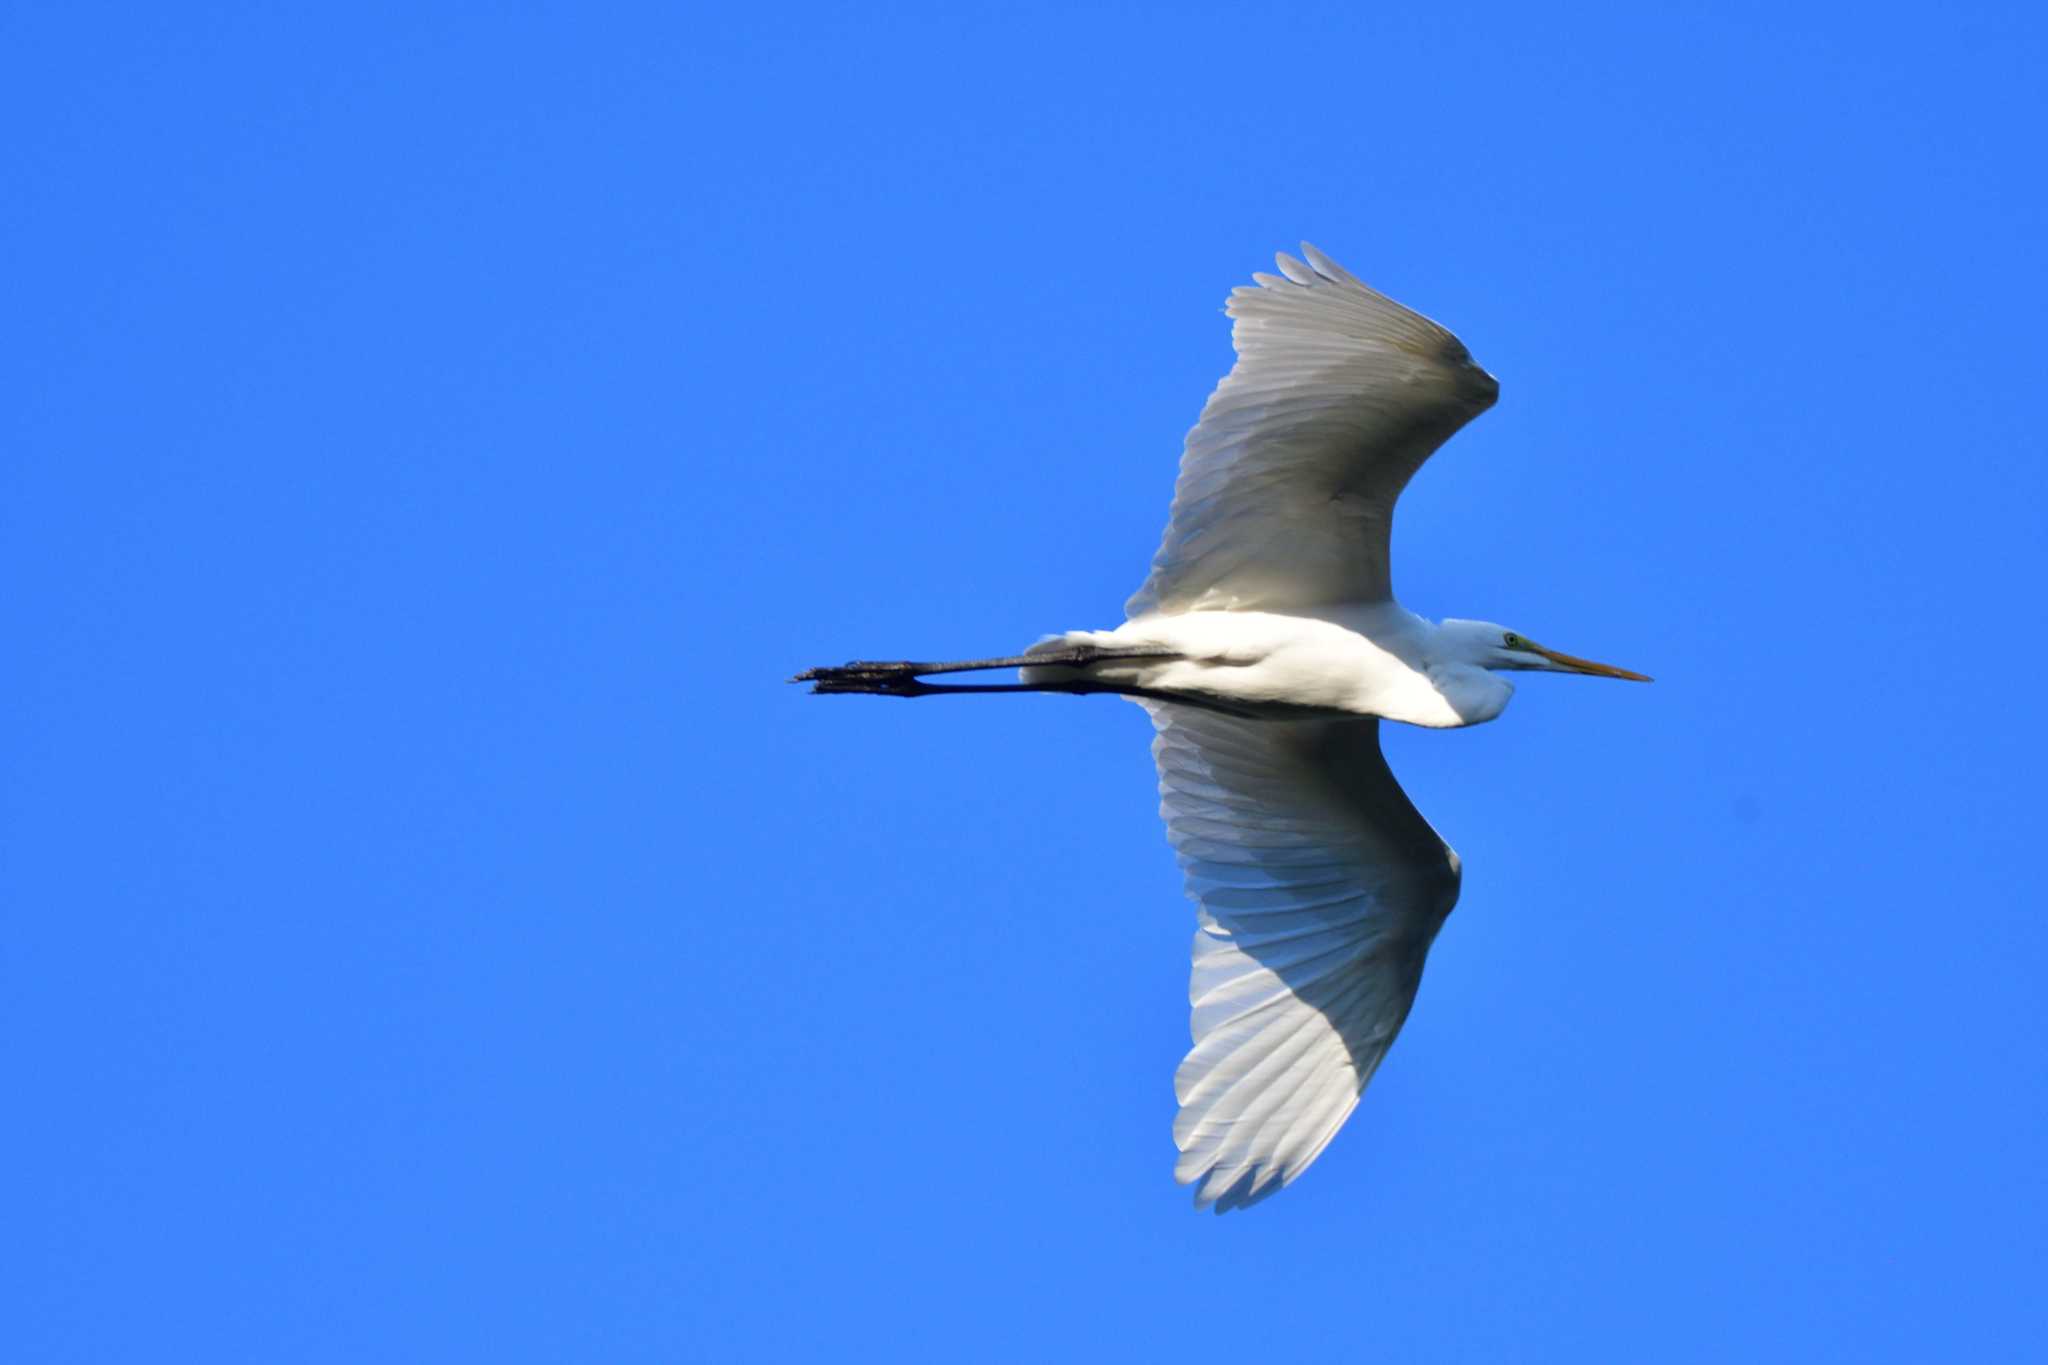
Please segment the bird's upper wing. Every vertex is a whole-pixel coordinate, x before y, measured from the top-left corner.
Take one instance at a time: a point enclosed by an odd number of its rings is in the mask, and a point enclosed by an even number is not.
[[[1178,1180],[1196,1185],[1196,1203],[1224,1210],[1249,1204],[1289,1183],[1312,1163],[1352,1109],[1410,1010],[1430,943],[1458,897],[1459,861],[1406,798],[1380,754],[1377,720],[1249,721],[1167,703],[1145,703],[1154,720],[1163,817],[1199,912],[1190,989],[1193,1047],[1176,1072]]]
[[[1499,387],[1447,330],[1367,287],[1306,242],[1307,265],[1282,253],[1276,258],[1285,278],[1258,273],[1255,286],[1235,288],[1228,303],[1237,362],[1210,397],[1186,442],[1169,522],[1146,583],[1126,603],[1129,616],[1205,608],[1272,609],[1391,598],[1388,550],[1394,502],[1418,466],[1454,432],[1493,403]]]

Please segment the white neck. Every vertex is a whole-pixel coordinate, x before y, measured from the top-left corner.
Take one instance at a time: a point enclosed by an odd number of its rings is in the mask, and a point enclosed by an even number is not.
[[[1461,662],[1432,664],[1425,669],[1430,683],[1458,719],[1444,722],[1448,726],[1474,725],[1495,719],[1504,711],[1514,692],[1513,683],[1477,665]]]

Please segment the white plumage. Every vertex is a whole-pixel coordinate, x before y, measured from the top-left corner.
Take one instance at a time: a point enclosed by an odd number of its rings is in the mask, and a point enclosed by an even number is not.
[[[1380,755],[1376,720],[1259,722],[1151,703],[1164,817],[1198,912],[1190,987],[1192,1048],[1176,1073],[1178,1179],[1196,1185],[1196,1200],[1226,1209],[1249,1203],[1285,1184],[1312,1162],[1350,1113],[1413,1003],[1427,948],[1458,897],[1458,860],[1407,802]]]
[[[1411,1008],[1429,946],[1458,898],[1460,861],[1407,800],[1380,753],[1381,719],[1439,728],[1476,724],[1499,716],[1514,691],[1498,670],[1544,670],[1643,680],[1642,675],[1561,654],[1487,621],[1427,621],[1394,602],[1387,554],[1395,502],[1411,476],[1441,443],[1495,400],[1499,388],[1448,330],[1371,290],[1306,243],[1304,261],[1278,256],[1280,273],[1234,291],[1228,306],[1238,358],[1187,437],[1167,530],[1121,627],[1046,637],[1023,657],[939,663],[857,663],[798,674],[818,691],[908,696],[1015,691],[1108,692],[1136,699],[1152,715],[1163,817],[1198,913],[1190,988],[1192,1048],[1176,1071],[1178,1178],[1219,1211],[1247,1205],[1288,1184],[1313,1162],[1352,1111]],[[1022,665],[1018,684],[994,687],[929,683],[929,676]]]
[[[1427,456],[1498,397],[1498,385],[1447,330],[1366,287],[1310,245],[1302,247],[1310,265],[1279,256],[1284,278],[1258,273],[1256,285],[1236,288],[1227,304],[1238,361],[1212,394],[1186,440],[1169,523],[1147,581],[1126,604],[1127,617],[1203,609],[1288,608],[1390,600],[1389,537],[1395,499]]]

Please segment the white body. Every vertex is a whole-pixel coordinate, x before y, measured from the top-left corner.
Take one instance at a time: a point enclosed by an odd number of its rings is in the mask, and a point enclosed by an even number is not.
[[[1514,693],[1512,683],[1446,650],[1443,629],[1390,601],[1329,607],[1298,612],[1198,610],[1176,615],[1146,615],[1108,631],[1075,631],[1040,642],[1037,649],[1087,643],[1116,649],[1159,648],[1182,658],[1107,660],[1084,669],[1025,669],[1024,681],[1043,681],[1084,671],[1090,677],[1140,686],[1144,689],[1297,714],[1320,713],[1325,717],[1377,717],[1435,729],[1479,724],[1499,716]]]

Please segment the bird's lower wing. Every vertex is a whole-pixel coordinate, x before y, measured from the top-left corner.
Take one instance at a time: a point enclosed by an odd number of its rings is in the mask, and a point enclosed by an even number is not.
[[[1223,1210],[1250,1204],[1294,1180],[1314,1160],[1349,1115],[1412,1005],[1428,947],[1457,897],[1458,861],[1406,799],[1381,756],[1376,721],[1254,721],[1150,702],[1164,819],[1199,911],[1190,990],[1193,1047],[1176,1074],[1178,1180],[1195,1186],[1196,1203]]]

